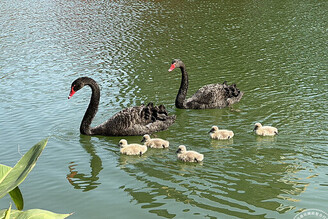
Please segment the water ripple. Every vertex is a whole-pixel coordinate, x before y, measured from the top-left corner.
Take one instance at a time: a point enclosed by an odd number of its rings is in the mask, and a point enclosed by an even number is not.
[[[261,2],[246,3],[226,1],[216,2],[182,2],[76,1],[23,1],[1,1],[0,8],[2,29],[0,62],[1,144],[5,149],[1,154],[1,162],[12,166],[21,155],[42,138],[51,136],[48,145],[29,178],[28,190],[22,183],[24,193],[31,207],[76,212],[72,217],[89,218],[95,215],[107,215],[109,208],[114,218],[122,215],[121,206],[128,205],[127,215],[151,218],[155,215],[168,218],[204,217],[221,218],[229,217],[246,218],[262,218],[293,217],[296,212],[311,206],[321,209],[326,208],[327,175],[327,81],[326,66],[327,54],[325,40],[327,36],[325,2],[273,2],[269,4]],[[142,157],[120,156],[117,144],[120,138],[79,136],[79,125],[90,97],[90,89],[85,88],[68,101],[67,97],[72,81],[81,76],[92,76],[101,86],[101,102],[94,124],[99,124],[122,108],[151,101],[165,104],[170,114],[177,114],[177,121],[170,129],[155,135],[169,140],[171,145],[167,150],[150,150]],[[174,102],[180,84],[181,76],[179,71],[167,72],[172,58],[181,58],[186,64],[190,80],[188,96],[193,94],[198,88],[206,84],[223,82],[234,83],[245,93],[242,101],[229,109],[196,111],[175,109]],[[180,144],[204,154],[206,159],[200,164],[187,164],[177,161],[175,151]],[[227,141],[209,140],[208,131],[212,125],[234,130],[234,139]],[[277,126],[280,134],[273,138],[255,136],[252,131],[255,122]],[[81,208],[80,199],[88,199],[89,206]],[[140,137],[128,137],[128,142],[140,142]],[[50,197],[46,197],[36,191],[43,191]]]

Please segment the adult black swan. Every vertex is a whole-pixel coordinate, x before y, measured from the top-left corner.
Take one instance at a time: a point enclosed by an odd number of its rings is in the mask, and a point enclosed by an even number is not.
[[[97,112],[100,98],[100,90],[98,84],[93,79],[86,77],[80,77],[73,82],[71,86],[71,90],[68,98],[70,99],[75,93],[86,85],[90,86],[92,90],[92,93],[89,105],[86,111],[80,126],[80,133],[87,135],[121,136],[131,136],[148,134],[164,130],[174,123],[176,116],[169,116],[167,111],[163,105],[155,106],[151,103],[146,106],[144,105],[127,108],[117,113],[112,117],[103,123],[95,127],[90,127],[91,123]]]
[[[222,84],[212,84],[206,85],[202,87],[191,97],[187,99],[186,98],[188,87],[188,75],[186,71],[185,64],[178,59],[173,60],[169,71],[173,71],[176,67],[181,69],[182,77],[181,83],[175,102],[175,107],[183,109],[198,109],[219,108],[223,108],[231,105],[237,102],[239,102],[243,95],[243,93],[236,86],[236,84],[229,85],[225,82]]]

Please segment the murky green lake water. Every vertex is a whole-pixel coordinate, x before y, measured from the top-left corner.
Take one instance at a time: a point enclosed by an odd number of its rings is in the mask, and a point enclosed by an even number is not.
[[[20,187],[25,199],[25,209],[40,208],[60,213],[76,212],[71,218],[293,218],[299,211],[316,208],[328,212],[328,113],[328,80],[327,73],[328,1],[225,1],[70,1],[54,0],[0,1],[0,106],[0,163],[13,166],[23,153],[43,138],[50,137],[49,142],[34,169]],[[87,87],[80,91],[71,100],[67,99],[72,81],[81,76],[93,77],[101,86],[101,98],[99,110],[93,124],[99,124],[123,108],[150,102],[165,105],[170,113],[177,115],[177,122],[168,130],[155,135],[170,141],[170,150],[150,150],[142,157],[121,156],[117,145],[120,137],[91,137],[79,135],[79,126],[91,94]],[[189,76],[189,97],[202,85],[226,81],[236,84],[245,93],[241,101],[231,109],[193,110],[179,110],[173,105],[182,78],[179,71],[167,72],[173,58],[181,58],[186,65]],[[175,152],[180,143],[204,154],[205,158],[203,164],[185,164],[177,161]],[[230,141],[209,140],[208,132],[212,125],[233,130],[236,136]],[[279,136],[273,138],[257,137],[252,131],[256,121],[279,128]],[[10,196],[0,199],[0,208],[9,207]],[[125,137],[130,142],[139,142],[141,137]]]

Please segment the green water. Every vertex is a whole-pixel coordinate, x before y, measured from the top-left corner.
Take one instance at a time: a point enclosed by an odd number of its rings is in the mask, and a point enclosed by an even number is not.
[[[50,137],[48,145],[31,173],[20,187],[25,200],[25,209],[40,208],[60,213],[76,212],[69,218],[291,218],[304,209],[319,209],[327,212],[328,172],[328,134],[327,73],[328,1],[174,1],[64,1],[63,0],[0,1],[0,103],[0,147],[0,162],[12,166],[32,146],[43,138]],[[101,99],[98,113],[92,125],[98,125],[123,108],[150,102],[165,105],[170,114],[177,115],[176,123],[167,130],[155,135],[170,141],[170,148],[166,150],[151,149],[142,157],[121,156],[117,144],[121,137],[91,137],[79,135],[79,126],[91,94],[90,89],[84,88],[68,100],[71,82],[81,76],[90,76],[101,86]],[[235,83],[245,93],[241,101],[232,108],[205,110],[181,110],[175,108],[174,103],[181,79],[180,71],[167,72],[173,58],[183,59],[189,74],[189,97],[204,84],[228,82]],[[203,164],[185,164],[177,161],[175,151],[180,143],[205,155]],[[235,132],[234,139],[227,141],[210,140],[208,132],[213,124]],[[280,135],[272,138],[255,136],[252,130],[256,122],[277,127]],[[0,199],[0,208],[9,207],[10,196]],[[140,142],[141,136],[125,137],[130,142]]]

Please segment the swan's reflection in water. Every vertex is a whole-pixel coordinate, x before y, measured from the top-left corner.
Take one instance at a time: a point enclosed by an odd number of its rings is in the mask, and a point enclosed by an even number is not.
[[[147,159],[147,155],[145,154],[141,155],[143,156],[135,155],[124,155],[120,154],[119,157],[120,155],[119,160],[119,162],[121,166],[121,168],[125,168],[126,165],[133,164],[137,164],[141,162],[145,162]]]
[[[230,140],[211,140],[210,145],[211,147],[218,148],[232,148],[233,143],[233,139],[228,139]]]
[[[269,144],[273,143],[277,141],[277,136],[260,136],[256,135],[256,141],[260,144]]]
[[[91,137],[89,136],[83,136],[81,135],[80,139],[80,143],[85,150],[86,152],[90,154],[90,166],[91,170],[90,174],[81,173],[75,169],[77,165],[75,162],[70,162],[69,167],[68,165],[69,171],[70,173],[66,177],[69,182],[75,189],[79,189],[83,190],[83,192],[89,191],[96,188],[100,183],[97,182],[99,179],[98,175],[103,168],[102,166],[102,162],[100,158],[96,153],[94,146],[90,141]]]
[[[227,216],[232,216],[240,218],[249,218],[256,217],[260,218],[275,217],[277,212],[282,213],[295,209],[294,203],[298,201],[297,196],[306,189],[306,185],[295,177],[295,173],[304,168],[295,164],[294,155],[287,148],[258,147],[259,142],[248,146],[232,144],[233,139],[226,141],[210,141],[210,150],[195,146],[194,150],[203,151],[205,156],[205,163],[184,163],[178,161],[175,152],[177,143],[173,143],[169,149],[149,149],[143,156],[130,156],[118,154],[119,148],[115,148],[118,158],[117,167],[123,172],[127,173],[132,180],[121,182],[117,187],[131,196],[131,201],[152,214],[166,218],[181,218],[198,216],[203,217],[223,218]],[[89,136],[81,136],[80,141],[83,148],[91,155],[90,160],[91,174],[84,174],[77,170],[75,162],[70,163],[70,173],[67,178],[74,188],[86,191],[92,190],[98,186],[98,176],[103,167],[100,158],[97,154]],[[138,142],[139,138],[132,137],[128,139],[132,142]],[[263,210],[273,215],[260,214]],[[116,145],[118,140],[114,139],[111,143]],[[233,141],[238,142],[238,138]]]
[[[119,164],[121,169],[128,168],[132,165],[144,164],[145,165],[151,167],[151,165],[157,166],[155,165],[157,164],[152,164],[151,160],[153,160],[151,158],[155,156],[159,158],[166,159],[166,153],[170,152],[169,151],[169,149],[158,149],[148,148],[147,152],[141,156],[135,155],[127,155],[119,154]]]

